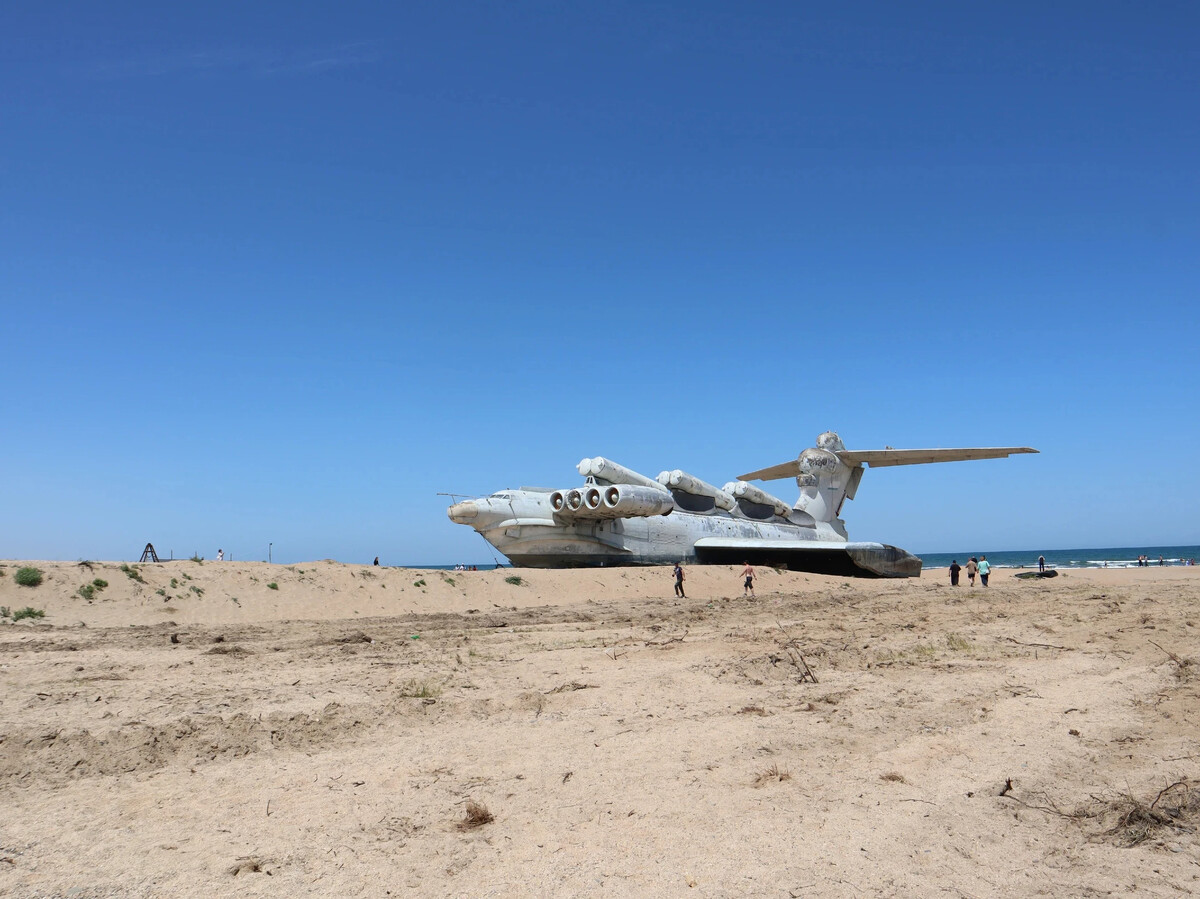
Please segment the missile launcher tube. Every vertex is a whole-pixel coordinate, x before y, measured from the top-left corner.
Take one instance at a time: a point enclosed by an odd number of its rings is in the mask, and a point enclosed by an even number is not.
[[[578,465],[577,469],[581,475],[612,484],[623,484],[648,488],[661,492],[666,492],[665,488],[654,480],[629,469],[603,457],[584,458]]]
[[[776,515],[786,518],[792,510],[791,506],[786,503],[755,486],[743,481],[734,481],[726,484],[723,490],[739,498],[744,498],[750,502],[771,507]]]
[[[726,511],[732,511],[736,505],[736,500],[731,494],[677,469],[672,471],[663,471],[658,476],[658,483],[671,489],[675,489],[688,494],[711,497],[715,500],[716,506]]]

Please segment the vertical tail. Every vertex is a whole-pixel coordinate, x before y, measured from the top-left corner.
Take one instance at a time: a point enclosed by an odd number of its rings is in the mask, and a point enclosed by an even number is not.
[[[829,431],[817,437],[817,446],[803,451],[797,459],[740,476],[741,480],[772,480],[792,476],[796,477],[801,492],[795,508],[806,512],[819,522],[827,522],[845,536],[844,524],[838,517],[845,499],[853,499],[862,477],[865,465],[874,467],[997,458],[1003,458],[1013,454],[1039,452],[1029,447],[986,447],[950,449],[847,451],[837,433]]]

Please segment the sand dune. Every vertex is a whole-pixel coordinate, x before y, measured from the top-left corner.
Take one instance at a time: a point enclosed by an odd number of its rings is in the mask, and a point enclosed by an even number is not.
[[[1200,890],[1196,827],[1200,817],[1196,627],[1200,574],[1185,568],[1072,572],[1051,581],[1021,582],[998,570],[990,588],[951,587],[940,570],[914,581],[869,581],[761,571],[756,600],[744,599],[736,569],[688,568],[688,599],[674,599],[669,570],[433,572],[312,562],[293,566],[179,561],[150,565],[3,562],[0,606],[44,609],[46,617],[0,625],[0,893],[13,896],[412,895],[798,896],[1183,894]],[[17,587],[13,574],[24,563],[44,571],[40,587]],[[493,820],[468,827],[467,803],[487,808]]]

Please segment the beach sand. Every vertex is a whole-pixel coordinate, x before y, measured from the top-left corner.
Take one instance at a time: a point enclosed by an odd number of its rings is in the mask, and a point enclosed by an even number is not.
[[[990,588],[950,587],[943,569],[912,580],[871,581],[760,570],[755,600],[744,598],[736,567],[687,568],[687,600],[674,599],[669,569],[437,572],[313,562],[294,566],[180,561],[131,567],[137,581],[115,563],[3,562],[0,606],[43,609],[47,617],[0,625],[0,894],[17,897],[182,896],[998,896],[1178,895],[1200,892],[1199,572],[1193,568],[1070,571],[1053,580],[1023,581],[996,569]],[[20,588],[12,575],[24,563],[44,570],[41,586]],[[76,591],[96,578],[109,583],[87,600]]]

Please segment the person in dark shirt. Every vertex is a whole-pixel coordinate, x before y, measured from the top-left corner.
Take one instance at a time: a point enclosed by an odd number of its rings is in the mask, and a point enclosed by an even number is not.
[[[680,563],[676,563],[673,572],[675,580],[675,592],[677,596],[686,598],[683,585],[684,577],[684,573]]]
[[[953,560],[949,570],[951,586],[959,586],[959,578],[961,567],[956,560]]]

